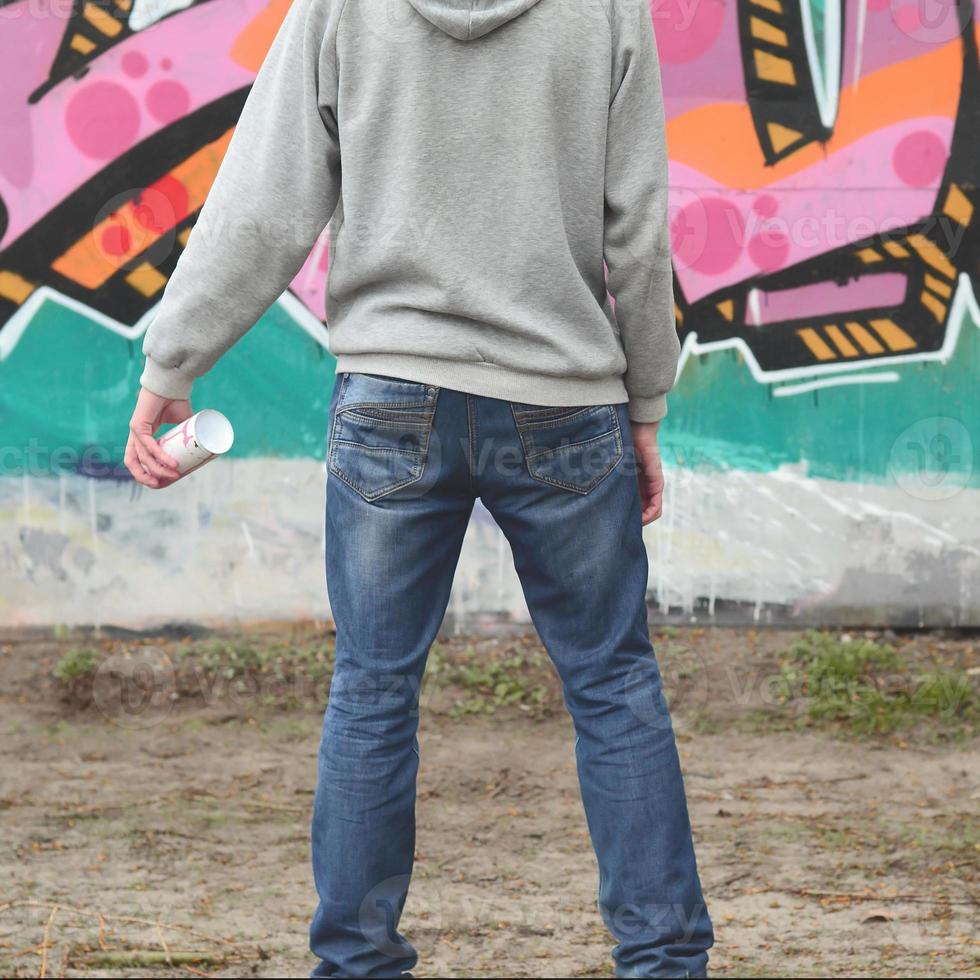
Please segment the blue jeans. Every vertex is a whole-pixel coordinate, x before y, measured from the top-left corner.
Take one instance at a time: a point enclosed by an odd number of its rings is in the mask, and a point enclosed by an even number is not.
[[[624,404],[561,408],[510,402],[368,374],[340,374],[331,400],[326,513],[327,588],[336,625],[336,666],[323,726],[312,828],[313,870],[320,902],[310,929],[311,949],[320,960],[313,977],[402,977],[417,963],[416,951],[397,929],[413,869],[419,692],[427,655],[444,617],[465,530],[478,496],[508,538],[533,622],[560,676],[576,735],[575,750],[581,793],[599,868],[599,909],[618,944],[612,952],[619,977],[704,977],[713,932],[699,882],[674,734],[648,632],[645,598],[648,575],[628,415]]]

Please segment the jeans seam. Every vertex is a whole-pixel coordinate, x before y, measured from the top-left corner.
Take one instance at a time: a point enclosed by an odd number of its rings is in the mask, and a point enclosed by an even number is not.
[[[566,415],[555,418],[534,419],[515,412],[515,418],[528,430],[556,428],[589,414],[599,414],[598,410],[609,406],[590,406],[572,412]]]
[[[344,373],[340,383],[340,389],[338,393],[329,429],[328,438],[327,466],[329,472],[333,472],[336,462],[336,449],[335,434],[337,426],[337,421],[345,392],[349,379],[349,373]]]
[[[530,460],[536,459],[559,451],[591,445],[615,433],[615,420],[612,421],[613,427],[609,430],[598,435],[582,440],[576,442],[564,443],[560,446],[555,448],[539,450],[526,457]]]
[[[465,394],[467,410],[467,422],[469,441],[469,458],[470,482],[471,490],[474,494],[478,493],[477,461],[478,455],[478,422],[473,404],[474,400],[472,394]]]
[[[557,451],[555,450],[543,450],[529,456],[522,426],[513,405],[511,405],[512,413],[525,458],[525,466],[531,478],[545,484],[578,493],[584,497],[606,479],[615,469],[624,458],[623,435],[618,414],[613,406],[595,406],[605,408],[609,412],[611,423],[610,431],[573,445],[586,445],[614,434],[616,447],[616,457],[606,472],[585,487],[567,483],[557,478],[542,476],[534,472],[532,462]]]
[[[429,409],[432,404],[432,397],[419,402],[372,402],[366,401],[350,402],[343,405],[341,411],[347,412],[365,408],[395,411]]]
[[[330,473],[338,478],[370,504],[398,490],[417,483],[423,478],[428,460],[428,452],[432,432],[435,425],[435,415],[441,388],[434,387],[431,416],[424,431],[424,442],[418,451],[370,447],[333,437],[340,413],[335,413],[331,433],[331,448],[328,467]],[[404,480],[400,480],[374,492],[367,491],[340,470],[336,457],[336,451],[339,445],[346,445],[359,451],[365,450],[379,453],[406,456],[419,456],[418,473]]]
[[[350,440],[344,439],[335,439],[335,445],[346,446],[370,453],[402,455],[407,456],[424,456],[424,450],[394,449],[395,448],[376,447]]]
[[[370,492],[353,481],[331,463],[331,473],[354,490],[368,502],[372,502],[382,497],[419,481],[424,473],[424,464],[418,475],[398,482],[374,492]]]

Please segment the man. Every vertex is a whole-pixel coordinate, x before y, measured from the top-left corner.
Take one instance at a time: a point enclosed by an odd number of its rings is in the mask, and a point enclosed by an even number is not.
[[[574,724],[581,789],[600,873],[599,908],[618,944],[613,952],[619,977],[704,976],[713,933],[699,883],[675,741],[648,633],[645,599],[648,569],[641,527],[661,514],[663,483],[656,436],[678,360],[667,222],[667,161],[659,67],[649,8],[640,0],[293,0],[248,99],[220,170],[145,338],[146,363],[126,459],[136,479],[150,487],[166,486],[177,475],[152,436],[159,424],[187,417],[191,387],[291,283],[328,221],[332,249],[326,305],[330,349],[337,359],[327,459],[327,582],[337,633],[337,658],[323,730],[312,831],[314,874],[320,902],[309,934],[319,977],[409,976],[417,955],[396,929],[412,872],[419,687],[428,650],[442,621],[470,511],[479,496],[509,540],[534,623],[559,671]]]

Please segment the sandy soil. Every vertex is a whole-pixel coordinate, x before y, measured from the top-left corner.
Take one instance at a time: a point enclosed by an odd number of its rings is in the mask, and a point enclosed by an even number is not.
[[[312,964],[304,943],[314,897],[309,871],[307,829],[322,701],[316,680],[286,702],[214,684],[205,699],[172,691],[144,710],[112,715],[62,701],[49,672],[73,637],[0,635],[0,971],[12,976],[306,976]],[[718,630],[683,632],[657,646],[675,716],[705,889],[718,935],[710,969],[715,976],[969,976],[978,973],[978,804],[980,785],[975,742],[896,738],[843,742],[829,733],[768,730],[756,713],[766,705],[774,654],[792,639],[785,633]],[[434,695],[423,717],[417,873],[402,926],[421,952],[418,975],[432,977],[611,976],[610,940],[595,911],[596,870],[577,793],[569,722],[561,712],[530,716],[517,709],[457,718]],[[976,665],[971,640],[914,636],[899,640],[915,656]],[[123,962],[134,947],[161,961],[134,966]]]

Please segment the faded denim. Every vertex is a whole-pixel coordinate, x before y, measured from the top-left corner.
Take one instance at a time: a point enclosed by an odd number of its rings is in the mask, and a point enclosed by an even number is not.
[[[648,570],[626,404],[558,408],[511,402],[373,375],[341,373],[331,400],[326,513],[326,565],[329,596],[337,630],[336,666],[324,719],[312,827],[313,867],[319,902],[310,930],[311,949],[320,960],[311,977],[400,977],[417,963],[415,949],[397,930],[412,873],[415,838],[415,783],[419,761],[418,700],[427,654],[443,619],[467,523],[477,496],[492,514],[511,546],[532,619],[559,673],[574,727],[577,768],[589,828],[600,871],[598,902],[603,919],[618,942],[613,952],[618,977],[704,977],[713,934],[699,880],[674,735],[648,630],[645,598]]]

